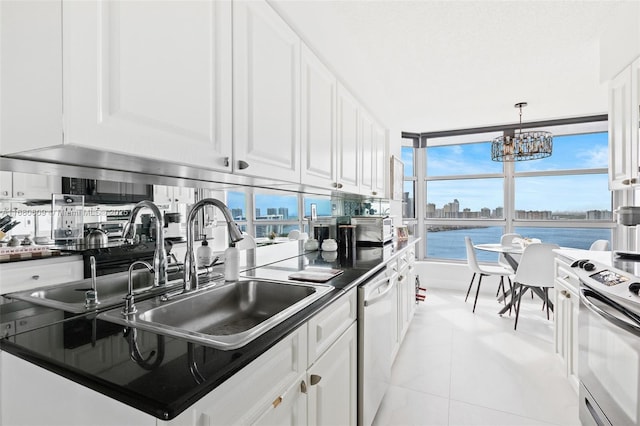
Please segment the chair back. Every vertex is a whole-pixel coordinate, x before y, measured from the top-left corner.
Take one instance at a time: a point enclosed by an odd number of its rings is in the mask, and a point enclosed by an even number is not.
[[[467,257],[467,263],[472,272],[481,274],[483,273],[478,264],[476,255],[472,240],[467,236],[465,236],[466,251]]]
[[[609,249],[609,241],[607,240],[596,240],[591,245],[589,250],[604,251],[610,250]]]
[[[554,263],[555,255],[552,250],[560,248],[557,244],[539,243],[528,245],[524,250],[513,281],[523,285],[538,287],[553,287],[555,278]]]
[[[502,234],[500,242],[502,246],[512,246],[514,238],[522,238],[520,234],[514,233]],[[499,253],[498,264],[511,270],[511,266],[505,257],[503,253]],[[512,255],[513,258],[517,259],[520,257],[517,255]]]

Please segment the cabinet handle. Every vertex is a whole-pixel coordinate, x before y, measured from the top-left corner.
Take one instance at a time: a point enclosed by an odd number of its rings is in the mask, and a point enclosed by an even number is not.
[[[245,169],[249,167],[249,164],[247,162],[240,160],[238,162],[238,168],[241,170]]]
[[[32,278],[34,280],[39,280],[40,276],[41,275],[33,275]]]
[[[21,320],[19,323],[19,325],[23,326],[28,324],[28,321],[24,320]]]
[[[372,195],[376,196],[377,194],[377,192],[376,191],[372,191]]]
[[[313,374],[310,377],[310,385],[314,386],[314,385],[318,384],[321,380],[321,376]]]
[[[630,179],[624,179],[622,182],[623,185],[630,185]]]
[[[229,157],[225,157],[223,160],[223,164],[225,167],[229,167],[230,162],[229,161]]]
[[[400,275],[398,278],[398,282],[404,281],[402,280],[405,278],[404,275]]]
[[[307,386],[304,380],[302,380],[300,385],[300,389],[301,393],[306,394],[307,392]]]
[[[17,194],[17,196],[23,196],[24,194],[24,192],[20,191],[18,191]]]
[[[8,196],[9,195],[8,191],[3,191],[2,194],[4,196]]]
[[[282,396],[278,396],[272,403],[273,407],[276,408],[281,403],[283,399]]]
[[[338,183],[337,186],[338,189],[340,189],[344,186],[340,183]]]
[[[630,182],[631,184],[635,184],[637,183],[637,179],[636,178],[632,178],[631,180],[630,178]]]
[[[563,289],[560,293],[568,299],[572,296],[571,295],[568,291],[564,290]]]

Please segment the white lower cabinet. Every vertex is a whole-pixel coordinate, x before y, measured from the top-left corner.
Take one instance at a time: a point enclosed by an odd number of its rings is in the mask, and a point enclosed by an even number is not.
[[[308,425],[355,425],[357,412],[357,326],[354,321],[349,328],[308,370],[307,378],[308,400]]]
[[[19,291],[23,291],[83,279],[84,275],[84,268],[81,256],[70,256],[66,257],[54,257],[29,262],[29,268],[25,268],[23,262],[13,262],[0,264],[0,294],[4,294]]]
[[[143,426],[157,426],[157,419],[152,416],[76,383],[68,379],[0,350],[0,364],[2,371],[2,379],[0,383],[1,404],[0,411],[0,425],[11,425],[86,426],[98,424],[106,426],[132,425]]]
[[[269,425],[355,425],[357,412],[357,332],[355,310],[356,293],[355,289],[315,316],[309,321],[198,402],[167,425],[217,425],[246,424]]]
[[[559,357],[564,366],[567,377],[575,391],[577,392],[579,387],[578,368],[578,323],[579,301],[578,291],[579,287],[579,279],[572,271],[569,262],[559,257],[555,257],[556,273],[554,293],[554,346],[555,352]]]

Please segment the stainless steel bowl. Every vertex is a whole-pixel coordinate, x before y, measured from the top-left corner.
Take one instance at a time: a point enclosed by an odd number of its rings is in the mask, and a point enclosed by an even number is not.
[[[634,226],[640,224],[640,207],[634,206],[622,206],[615,211],[618,216],[617,220],[618,224],[628,226]]]

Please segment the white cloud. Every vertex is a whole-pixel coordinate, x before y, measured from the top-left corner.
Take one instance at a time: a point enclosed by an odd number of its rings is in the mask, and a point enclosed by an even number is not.
[[[584,159],[585,162],[584,167],[588,168],[592,168],[605,167],[608,163],[608,146],[598,146],[586,151],[577,154],[578,158]]]

